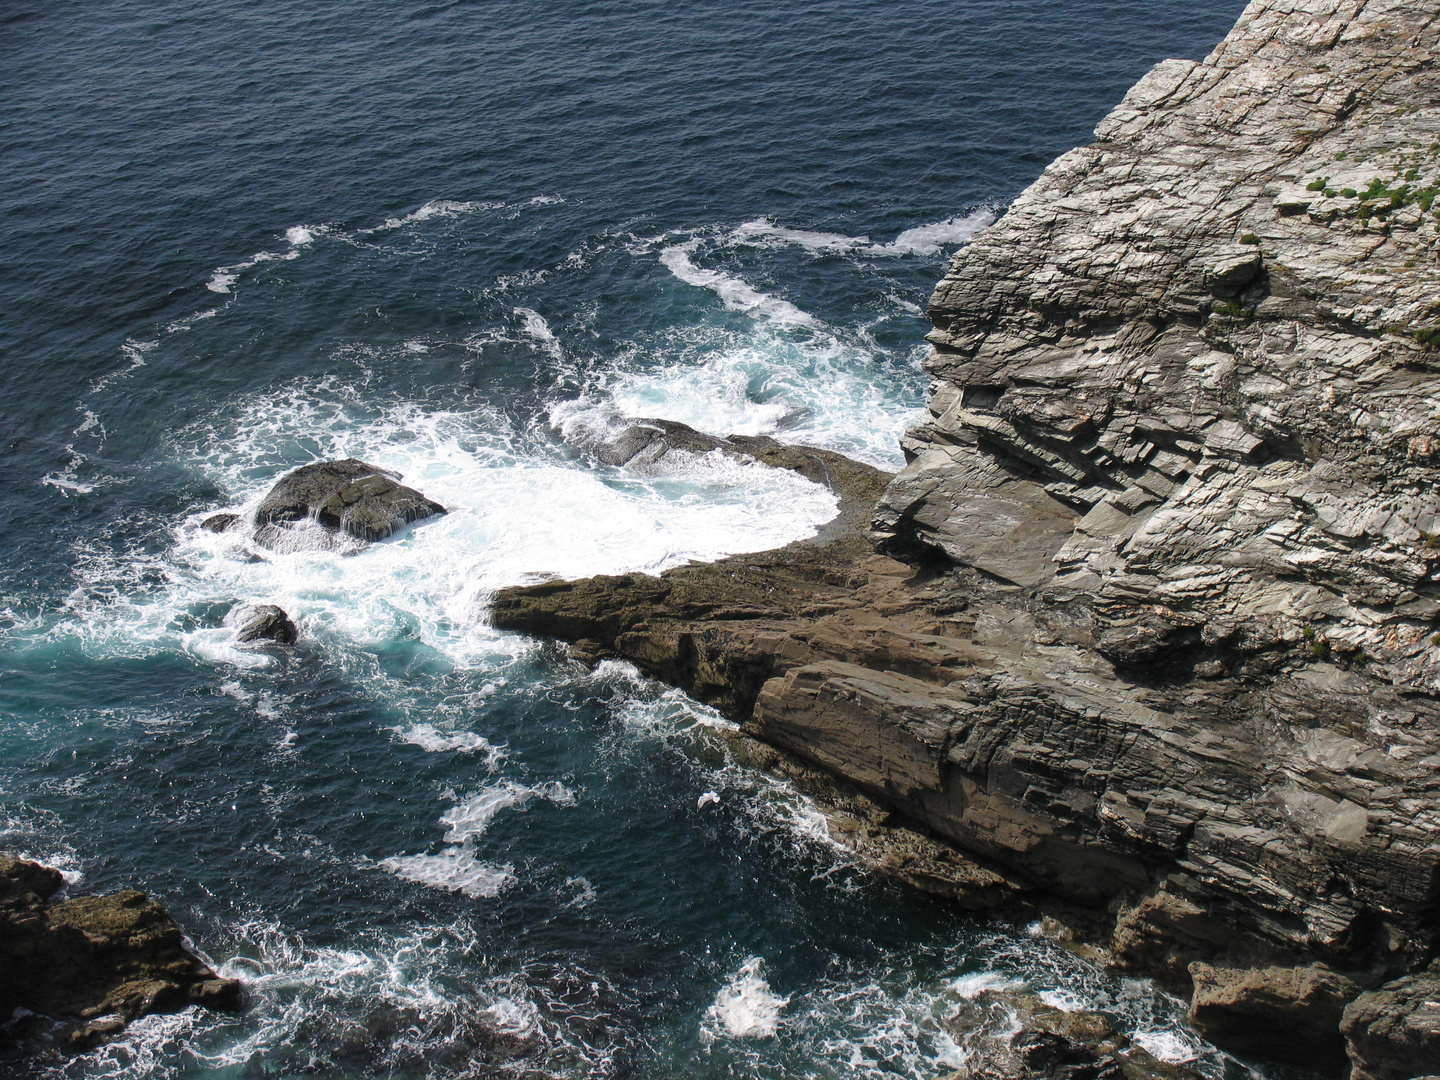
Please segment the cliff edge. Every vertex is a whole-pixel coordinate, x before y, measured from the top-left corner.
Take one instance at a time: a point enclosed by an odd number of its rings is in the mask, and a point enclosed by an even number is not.
[[[949,813],[957,839],[991,848],[992,798],[1037,837],[1008,847],[1040,877],[1053,877],[1035,847],[1079,845],[1111,870],[1117,894],[1168,863],[1131,926],[1143,935],[1161,918],[1215,943],[1245,933],[1257,947],[1309,953],[1361,966],[1408,967],[1434,953],[1440,882],[1440,713],[1437,709],[1440,402],[1440,244],[1440,75],[1434,69],[1440,12],[1419,2],[1256,0],[1208,59],[1160,63],[1096,129],[1096,142],[1062,157],[957,258],[932,298],[930,419],[907,434],[908,465],[883,495],[873,521],[881,548],[900,554],[934,549],[1011,590],[1009,604],[1030,632],[1021,664],[999,677],[989,715],[1029,714],[1003,742],[1011,755],[1002,792],[993,756],[979,769],[961,762],[956,780],[978,786]]]

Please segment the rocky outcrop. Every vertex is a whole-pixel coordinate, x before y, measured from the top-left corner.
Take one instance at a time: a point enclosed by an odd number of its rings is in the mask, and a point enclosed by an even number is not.
[[[19,1007],[63,1022],[58,1041],[65,1049],[81,1050],[120,1031],[130,1021],[152,1013],[176,1012],[193,1004],[230,1012],[240,1008],[240,984],[218,977],[185,949],[180,931],[161,906],[135,890],[124,890],[103,896],[80,896],[50,906],[47,902],[64,884],[59,871],[0,854],[0,996],[0,1016],[7,1018]]]
[[[1395,980],[1374,991],[1363,994],[1345,1008],[1342,1024],[1349,1056],[1353,1065],[1352,1080],[1404,1080],[1440,1073],[1440,971],[1433,965],[1431,970]]]
[[[259,545],[279,551],[343,547],[347,539],[364,543],[385,539],[407,524],[445,513],[446,509],[415,490],[399,483],[400,475],[352,458],[303,466],[283,476],[270,490],[253,513],[254,538]]]
[[[1363,989],[1421,969],[1440,951],[1440,309],[1440,15],[1417,0],[1255,0],[1209,58],[1160,63],[1097,128],[1095,144],[1065,154],[956,259],[932,298],[929,417],[904,438],[908,466],[885,487],[872,516],[874,555],[837,527],[818,540],[704,567],[503,591],[495,600],[496,624],[583,642],[590,654],[619,654],[739,718],[748,733],[847,781],[1027,889],[1108,913],[1114,963],[1189,987],[1191,964],[1292,969],[1320,962]]]
[[[1198,1080],[1197,1072],[1162,1062],[1115,1029],[1109,1019],[1100,1013],[1083,1011],[1067,1012],[1049,1005],[1032,992],[1011,990],[986,990],[960,1005],[954,1014],[943,1021],[943,1025],[969,1053],[964,1067],[942,1080]]]
[[[217,534],[226,532],[242,522],[241,515],[233,513],[224,512],[211,515],[201,521],[201,527],[206,530]]]
[[[298,637],[298,629],[285,611],[276,605],[266,604],[238,604],[225,616],[224,624],[235,629],[237,641],[241,643],[268,641],[284,645],[294,644]]]
[[[1190,968],[1194,989],[1188,1017],[1193,1029],[1217,1046],[1244,1057],[1272,1060],[1331,1075],[1339,1074],[1347,1064],[1345,1042],[1340,1030],[1341,1013],[1361,989],[1352,982],[1320,965],[1297,968],[1225,969],[1195,962]]]

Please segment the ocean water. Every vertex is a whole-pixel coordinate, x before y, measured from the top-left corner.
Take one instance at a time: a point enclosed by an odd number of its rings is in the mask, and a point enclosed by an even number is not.
[[[0,1057],[0,1072],[23,1077],[932,1077],[965,1060],[943,1021],[959,1000],[991,985],[1028,984],[1060,1003],[1104,1008],[1161,1057],[1245,1075],[1184,1030],[1176,1004],[1145,983],[1112,980],[1036,933],[985,924],[856,868],[803,796],[735,760],[725,719],[616,662],[587,671],[553,646],[487,627],[486,596],[519,580],[665,567],[788,543],[834,515],[834,497],[795,476],[701,458],[660,477],[601,467],[577,439],[634,415],[668,417],[717,433],[767,433],[897,468],[896,436],[923,402],[923,306],[947,259],[1161,58],[1204,55],[1240,13],[1238,0],[1060,0],[627,3],[34,3],[0,4],[0,428],[8,483],[0,487],[0,846],[63,867],[75,892],[137,885],[162,900],[221,972],[247,981],[246,1012],[146,1018],[115,1042],[73,1059]],[[393,469],[453,512],[359,553],[265,554],[198,528],[208,513],[246,508],[289,468],[347,454]],[[300,623],[302,643],[290,652],[237,646],[223,616],[237,602],[278,602]]]

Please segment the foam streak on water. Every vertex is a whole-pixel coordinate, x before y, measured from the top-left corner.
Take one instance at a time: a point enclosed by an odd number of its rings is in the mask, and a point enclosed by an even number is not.
[[[448,846],[432,855],[395,856],[381,861],[378,865],[404,879],[477,898],[493,898],[516,882],[513,865],[486,862],[476,854],[476,843],[500,812],[506,810],[524,810],[532,800],[539,799],[565,806],[574,806],[575,795],[561,784],[553,781],[533,787],[506,780],[487,786],[442,815],[439,822],[448,827],[442,839]]]

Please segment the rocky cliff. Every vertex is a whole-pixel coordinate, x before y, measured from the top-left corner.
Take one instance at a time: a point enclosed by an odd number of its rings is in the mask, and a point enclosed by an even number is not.
[[[721,706],[757,737],[844,779],[969,853],[1009,887],[1103,912],[1115,963],[1189,984],[1192,963],[1210,986],[1219,971],[1325,964],[1339,975],[1266,976],[1265,986],[1341,987],[1312,1010],[1332,1030],[1348,995],[1425,968],[1440,946],[1440,535],[1440,167],[1440,10],[1417,0],[1256,0],[1209,58],[1160,63],[1097,128],[1095,143],[1064,155],[956,259],[931,299],[930,414],[903,442],[910,464],[885,487],[872,516],[874,553],[852,535],[646,579],[636,576],[508,590],[495,599],[496,624],[587,642],[587,652],[619,654]],[[1310,1046],[1269,1056],[1314,1065]]]
[[[1024,657],[997,679],[992,726],[1013,715],[1008,767],[962,760],[951,783],[978,785],[949,812],[958,839],[985,844],[995,799],[1036,838],[1010,848],[1079,847],[1112,870],[1117,895],[1142,863],[1159,881],[1132,921],[1136,932],[1208,914],[1208,940],[1243,932],[1257,943],[1367,966],[1406,966],[1433,952],[1440,879],[1436,684],[1439,448],[1440,234],[1440,76],[1433,68],[1440,12],[1421,2],[1256,1],[1206,61],[1160,63],[1097,128],[1095,144],[1064,155],[957,259],[933,296],[930,418],[906,438],[910,464],[883,495],[874,520],[881,546],[895,553],[936,550],[987,575],[1026,619],[1004,639]],[[1041,856],[1030,871],[1046,878],[1057,861]]]

